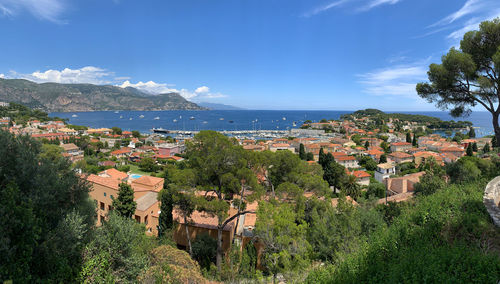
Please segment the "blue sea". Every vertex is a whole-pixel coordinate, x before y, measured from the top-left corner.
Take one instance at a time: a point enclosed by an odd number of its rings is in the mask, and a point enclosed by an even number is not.
[[[353,112],[340,110],[328,111],[274,110],[221,110],[199,111],[112,111],[78,112],[50,113],[50,115],[69,119],[70,124],[90,126],[94,128],[103,127],[119,127],[125,130],[137,130],[143,133],[150,133],[152,128],[162,128],[170,130],[185,130],[189,131],[208,130],[285,130],[300,126],[305,120],[318,121],[322,119],[339,119],[341,115]],[[439,118],[443,120],[469,120],[477,127],[476,131],[477,137],[493,134],[490,114],[486,112],[473,112],[469,117],[457,119],[451,117],[447,112],[433,111],[424,112],[400,112],[403,113],[420,114]]]

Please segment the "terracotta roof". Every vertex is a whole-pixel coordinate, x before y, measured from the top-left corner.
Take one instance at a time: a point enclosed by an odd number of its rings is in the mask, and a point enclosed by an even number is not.
[[[388,155],[389,156],[397,158],[411,158],[412,156],[412,155],[402,152],[394,152]]]
[[[69,144],[64,144],[60,145],[64,150],[65,151],[75,150],[79,150],[79,147],[77,146],[73,143],[67,143]]]
[[[149,186],[153,186],[157,184],[162,182],[165,179],[161,178],[144,175],[139,178],[132,181],[134,182],[131,183],[136,183]]]
[[[351,156],[338,156],[334,158],[337,161],[343,161],[356,160],[355,157]]]
[[[395,142],[390,144],[392,145],[390,146],[410,146],[413,144],[406,142]]]
[[[188,219],[188,223],[193,226],[211,229],[217,229],[218,223],[218,218],[214,215],[201,211],[195,210]],[[180,224],[184,224],[184,217],[182,211],[175,207],[172,212],[174,220]],[[234,219],[225,226],[222,230],[228,231],[232,230],[235,225],[236,219]],[[230,208],[230,215],[234,214],[236,210],[234,208]]]
[[[359,205],[354,199],[351,198],[353,197],[347,196],[346,197],[346,201],[351,203],[351,204],[356,206]],[[331,198],[331,203],[332,207],[337,207],[339,200],[339,198],[333,198],[332,200]]]
[[[137,205],[136,209],[140,211],[145,211],[152,206],[157,202],[158,202],[158,194],[157,192],[149,191],[149,192],[142,196],[136,200]]]
[[[102,172],[99,173],[99,175],[107,175],[112,178],[121,181],[129,177],[128,176],[126,173],[116,170],[118,169],[113,168],[102,171]]]
[[[368,173],[364,171],[353,171],[351,174],[355,176],[357,178],[363,178],[370,177],[372,176]]]
[[[111,178],[101,177],[97,175],[91,174],[86,178],[89,182],[97,184],[111,188],[117,190],[119,189],[119,184],[121,183],[119,180]]]
[[[275,143],[277,144],[273,144],[272,147],[290,147],[290,145],[286,143]]]

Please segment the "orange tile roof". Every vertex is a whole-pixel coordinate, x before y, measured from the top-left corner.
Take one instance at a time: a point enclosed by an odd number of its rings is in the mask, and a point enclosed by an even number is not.
[[[112,168],[105,170],[98,174],[105,174],[109,176],[114,179],[120,180],[121,181],[129,177],[128,176],[126,173],[119,171],[118,170],[114,168]]]
[[[134,182],[131,183],[136,183],[149,186],[153,186],[156,185],[164,180],[163,178],[154,177],[145,175],[144,175],[139,178],[132,181]]]
[[[390,146],[410,146],[413,144],[406,142],[395,142],[390,144],[392,145]]]
[[[116,179],[110,178],[101,177],[97,175],[91,174],[86,178],[89,182],[97,184],[111,188],[117,190],[119,189],[120,181]]]

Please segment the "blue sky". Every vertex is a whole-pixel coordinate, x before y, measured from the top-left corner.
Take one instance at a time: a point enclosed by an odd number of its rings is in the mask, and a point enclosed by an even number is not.
[[[440,56],[453,46],[458,46],[461,36],[468,30],[476,29],[481,21],[500,16],[500,0],[335,0],[180,0],[176,1],[130,0],[0,0],[0,78],[24,78],[38,82],[87,83],[133,86],[150,93],[176,91],[190,100],[229,104],[252,109],[312,109],[352,110],[371,107],[387,110],[435,110],[434,106],[418,98],[414,90],[415,83],[425,80],[428,64],[440,61]]]

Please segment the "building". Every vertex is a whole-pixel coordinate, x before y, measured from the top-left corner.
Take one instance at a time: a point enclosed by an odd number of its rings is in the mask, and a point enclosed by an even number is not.
[[[292,152],[293,153],[295,153],[295,148],[289,144],[287,143],[274,143],[269,146],[269,150],[273,152],[285,150],[288,150]]]
[[[413,160],[413,156],[407,153],[403,152],[394,152],[389,154],[388,155],[388,159],[393,162],[397,164],[408,162],[412,162]]]
[[[80,150],[80,148],[73,143],[68,143],[66,144],[62,144],[59,146],[63,148],[63,152],[67,154],[68,158],[73,162],[74,162],[85,159],[84,158],[84,154],[82,150]]]
[[[390,149],[392,152],[396,152],[401,151],[401,152],[409,149],[412,148],[412,144],[407,142],[395,142],[390,144]]]
[[[424,172],[419,172],[417,173],[409,174],[402,177],[388,178],[384,180],[389,195],[393,195],[398,194],[409,192],[413,192],[415,188],[415,184],[419,182],[421,177],[426,174]]]
[[[392,163],[384,163],[376,165],[378,166],[374,174],[376,180],[382,183],[383,183],[385,179],[389,178],[391,175],[395,175],[396,173],[396,169],[394,164]]]
[[[357,168],[359,167],[358,162],[354,156],[350,156],[344,155],[346,156],[342,156],[334,157],[335,161],[346,168]]]
[[[370,183],[370,181],[371,175],[365,171],[357,170],[359,171],[353,171],[348,173],[356,177],[356,182],[360,185],[364,185],[368,186]]]

